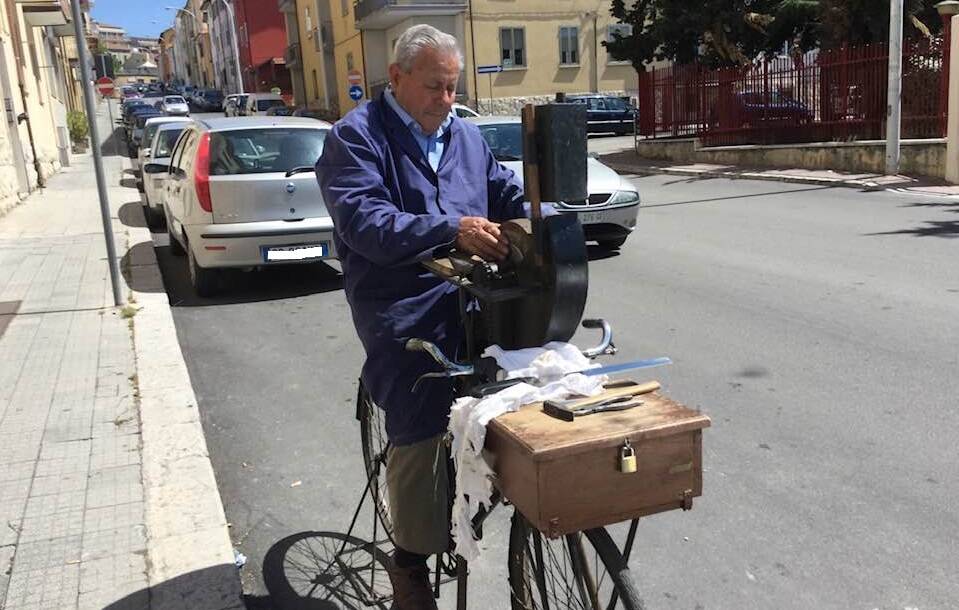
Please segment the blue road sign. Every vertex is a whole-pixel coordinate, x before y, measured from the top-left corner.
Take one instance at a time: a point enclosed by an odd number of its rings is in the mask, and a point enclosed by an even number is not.
[[[352,100],[356,101],[360,100],[363,96],[363,90],[361,86],[357,85],[352,85],[349,89],[349,96]]]
[[[484,74],[497,73],[503,70],[502,66],[498,65],[488,65],[484,66],[477,66],[477,74]]]

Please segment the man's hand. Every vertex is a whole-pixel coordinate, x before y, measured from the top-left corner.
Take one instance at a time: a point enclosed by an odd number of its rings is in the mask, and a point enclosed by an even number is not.
[[[462,217],[460,220],[459,229],[455,243],[457,248],[468,253],[477,255],[487,261],[499,261],[505,259],[509,253],[507,237],[500,230],[498,224],[481,217]]]

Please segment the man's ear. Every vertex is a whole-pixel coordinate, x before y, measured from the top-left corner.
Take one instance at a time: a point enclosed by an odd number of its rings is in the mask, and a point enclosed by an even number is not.
[[[395,89],[398,81],[402,73],[402,69],[400,67],[397,63],[391,63],[388,68],[388,74],[391,86]]]

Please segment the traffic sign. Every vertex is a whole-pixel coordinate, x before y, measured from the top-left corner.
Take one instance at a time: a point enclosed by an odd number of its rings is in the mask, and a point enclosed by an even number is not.
[[[363,89],[358,85],[352,85],[349,89],[349,96],[352,100],[356,101],[360,100],[363,96]]]
[[[499,65],[487,65],[483,66],[477,66],[477,74],[488,74],[501,72],[503,69],[503,67]]]
[[[363,81],[363,75],[359,71],[354,69],[349,71],[347,76],[347,80],[350,85],[361,85]]]
[[[115,88],[115,84],[113,80],[105,76],[96,80],[96,89],[103,97],[110,97],[114,94]]]

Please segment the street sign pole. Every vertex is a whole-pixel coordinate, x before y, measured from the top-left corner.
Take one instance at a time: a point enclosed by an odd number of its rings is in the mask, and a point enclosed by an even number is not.
[[[492,72],[488,74],[489,84],[489,90],[490,94],[489,99],[490,99],[488,112],[489,116],[493,114],[492,110],[493,106],[493,95]]]
[[[903,0],[890,0],[889,40],[888,53],[888,79],[885,170],[886,175],[898,175],[900,164],[901,93],[903,17]]]
[[[119,282],[119,272],[108,199],[104,177],[99,135],[97,127],[89,63],[89,55],[83,31],[83,22],[79,2],[71,2],[72,15],[80,66],[84,102],[88,120],[101,215],[114,300],[116,306],[123,304]]]
[[[108,111],[108,115],[110,128],[110,135],[109,137],[115,135],[115,130],[116,126],[114,120],[112,112],[112,105],[109,99],[104,96],[106,103]],[[119,148],[117,140],[114,136],[113,139],[114,147],[114,156],[120,156]]]

